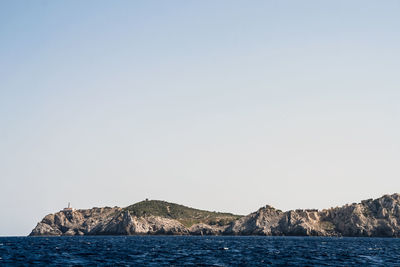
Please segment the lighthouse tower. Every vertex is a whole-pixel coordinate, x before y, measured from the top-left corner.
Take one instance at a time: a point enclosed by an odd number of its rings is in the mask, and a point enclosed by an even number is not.
[[[72,208],[70,204],[70,202],[68,202],[68,207],[63,209],[64,212],[68,212],[76,210]]]

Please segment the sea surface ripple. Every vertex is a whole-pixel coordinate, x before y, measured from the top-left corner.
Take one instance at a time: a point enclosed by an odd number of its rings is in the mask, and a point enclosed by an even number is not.
[[[0,237],[0,266],[23,265],[70,266],[97,266],[101,265],[114,266],[181,266],[185,265],[202,266],[261,266],[270,265],[295,266],[400,266],[400,239],[390,238],[339,238],[317,237],[239,237],[215,236],[211,237],[179,236],[86,236],[84,237]]]

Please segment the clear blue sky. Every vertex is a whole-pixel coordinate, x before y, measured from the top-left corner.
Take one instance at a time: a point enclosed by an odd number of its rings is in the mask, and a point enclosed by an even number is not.
[[[198,208],[247,214],[266,204],[285,210],[296,208],[324,208],[400,191],[400,89],[400,17],[400,1],[118,1],[4,1],[0,2],[0,225],[0,235],[27,235],[42,217],[65,207],[69,201],[77,208],[90,208],[94,206],[125,206],[147,198],[167,200]]]

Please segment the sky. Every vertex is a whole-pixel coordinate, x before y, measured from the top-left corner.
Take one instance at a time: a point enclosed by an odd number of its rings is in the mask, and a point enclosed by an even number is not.
[[[329,208],[400,191],[400,74],[400,1],[185,1],[121,1],[42,1],[2,0],[0,7],[0,236],[27,235],[45,215],[59,211],[70,203],[76,208],[130,205],[146,198],[164,200],[202,209],[247,214],[267,204],[283,210],[302,208]]]

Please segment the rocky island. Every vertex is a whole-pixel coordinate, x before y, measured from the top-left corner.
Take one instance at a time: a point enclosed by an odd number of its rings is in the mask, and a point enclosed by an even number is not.
[[[116,207],[108,207],[77,210],[71,209],[65,209],[59,212],[45,216],[31,232],[29,236],[63,236],[86,235],[261,235],[292,236],[342,236],[365,237],[400,237],[400,193],[391,195],[385,195],[380,198],[364,200],[359,203],[347,204],[341,207],[332,208],[323,210],[309,209],[304,210],[300,209],[283,212],[268,205],[246,216],[236,215],[229,213],[212,212],[190,208],[182,205],[155,200],[146,200],[124,208]]]

